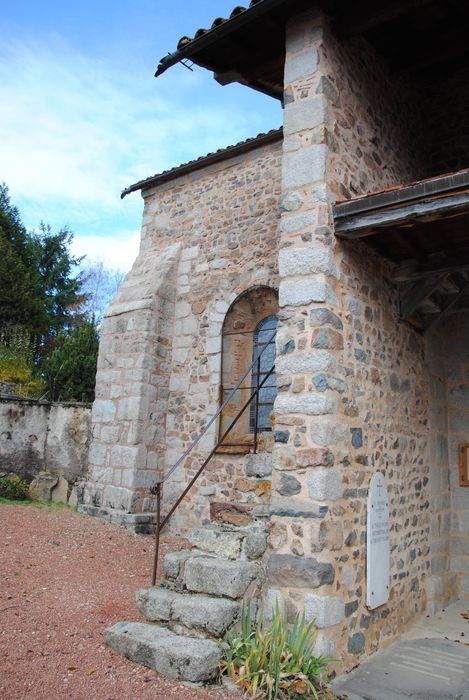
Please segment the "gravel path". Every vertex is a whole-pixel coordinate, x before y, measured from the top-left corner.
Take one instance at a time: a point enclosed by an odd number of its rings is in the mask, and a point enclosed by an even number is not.
[[[165,679],[153,672],[123,659],[105,645],[103,633],[106,628],[118,621],[140,619],[134,600],[136,590],[149,583],[153,539],[147,536],[136,535],[69,510],[0,504],[0,530],[2,537],[0,548],[0,697],[4,700],[32,699],[117,700],[125,699],[232,700],[236,697],[219,688],[193,689]],[[162,554],[183,547],[181,539],[163,538]]]

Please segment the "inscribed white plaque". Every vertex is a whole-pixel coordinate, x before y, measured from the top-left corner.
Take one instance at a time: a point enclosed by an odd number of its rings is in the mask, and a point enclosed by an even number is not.
[[[389,598],[390,561],[389,528],[389,509],[387,489],[384,476],[378,471],[373,476],[370,482],[367,505],[367,588],[366,603],[368,608],[373,609],[387,602]]]

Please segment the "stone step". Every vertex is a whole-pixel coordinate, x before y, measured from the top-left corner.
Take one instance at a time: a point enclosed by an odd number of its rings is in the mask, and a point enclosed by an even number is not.
[[[189,541],[199,550],[227,559],[257,559],[264,553],[267,545],[267,533],[264,525],[259,522],[252,526],[243,528],[227,525],[209,525],[193,530],[188,536]]]
[[[196,636],[205,636],[220,637],[238,620],[241,610],[241,604],[225,598],[216,598],[198,594],[184,594],[161,587],[147,587],[139,590],[136,597],[137,606],[148,622],[166,622],[176,633],[192,633]]]
[[[188,536],[188,541],[198,549],[224,558],[233,559],[240,558],[244,538],[246,537],[246,533],[236,528],[228,531],[216,526],[195,528]]]
[[[259,573],[259,566],[257,562],[235,561],[200,556],[187,559],[184,566],[183,583],[186,589],[190,591],[235,599],[240,598],[245,594],[248,587]]]
[[[200,682],[214,679],[218,672],[218,666],[222,653],[220,646],[216,643],[210,640],[177,635],[169,629],[152,624],[136,622],[119,622],[106,631],[105,635],[108,645],[122,656],[136,663],[141,664],[162,674],[168,678],[180,681]]]

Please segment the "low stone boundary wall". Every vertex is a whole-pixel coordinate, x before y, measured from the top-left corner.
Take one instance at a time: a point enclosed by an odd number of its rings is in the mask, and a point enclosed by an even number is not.
[[[0,472],[6,474],[14,473],[29,482],[42,470],[65,478],[70,485],[86,476],[88,461],[88,452],[91,434],[91,405],[79,403],[57,403],[7,396],[0,396]]]

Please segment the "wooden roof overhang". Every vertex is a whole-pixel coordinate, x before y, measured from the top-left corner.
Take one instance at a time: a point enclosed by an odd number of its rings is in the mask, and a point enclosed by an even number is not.
[[[236,6],[228,18],[217,17],[209,28],[199,28],[192,37],[184,36],[180,38],[176,50],[161,59],[155,74],[158,77],[175,64],[192,62],[213,72],[216,80],[222,85],[238,82],[278,99],[283,100],[283,81],[285,54],[285,28],[290,17],[313,7],[320,7],[330,18],[333,30],[340,39],[363,36],[383,57],[392,71],[419,77],[429,71],[436,81],[438,69],[447,74],[469,55],[469,2],[464,0],[353,0],[251,0],[248,7]]]
[[[469,169],[457,173],[436,177],[336,204],[334,208],[335,236],[350,241],[361,239],[395,264],[391,276],[392,281],[399,285],[401,318],[421,330],[428,328],[434,320],[444,313],[469,307]]]

